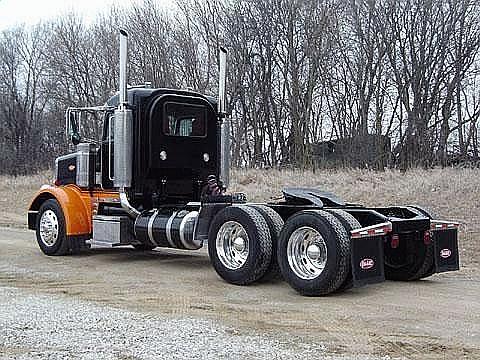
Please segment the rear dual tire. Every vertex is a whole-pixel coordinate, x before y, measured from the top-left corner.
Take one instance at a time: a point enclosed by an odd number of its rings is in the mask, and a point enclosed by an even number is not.
[[[404,239],[402,243],[402,237],[400,237],[400,246],[396,249],[392,249],[388,242],[385,245],[384,251],[385,255],[385,275],[386,279],[397,281],[413,281],[428,277],[435,273],[434,248],[433,243],[425,244],[423,240],[423,234],[419,234],[416,239]],[[415,209],[423,215],[431,219],[432,217],[428,211],[418,206],[414,205],[410,207]]]
[[[334,214],[320,210],[302,211],[290,217],[284,225],[279,215],[270,208],[260,205],[233,205],[221,210],[215,217],[210,228],[208,246],[210,259],[216,272],[227,282],[238,285],[246,285],[274,274],[277,265],[284,279],[296,290],[303,295],[310,296],[326,295],[337,290],[347,288],[351,283],[350,244],[349,228],[358,227],[358,222],[350,215],[343,212],[334,212]],[[272,257],[276,248],[278,252],[276,257]]]
[[[351,231],[362,227],[358,220],[350,214],[343,210],[337,209],[329,209],[328,211],[338,219],[342,224],[347,231],[349,236]],[[336,291],[340,291],[339,292],[347,290],[354,286],[353,280],[353,276],[351,262],[351,254],[349,250],[348,272],[346,278],[344,281]]]
[[[213,266],[218,275],[231,284],[240,285],[250,284],[262,278],[267,272],[271,263],[272,253],[272,241],[268,224],[260,212],[254,208],[246,205],[232,205],[223,209],[215,216],[210,227],[208,239],[208,251]]]
[[[425,278],[430,276],[435,273],[434,247],[433,242],[431,242],[427,246],[424,262],[422,266],[415,276],[414,276],[412,280],[417,280]],[[434,218],[433,217],[433,213],[417,205],[411,205],[411,206],[430,219]]]
[[[262,281],[266,281],[277,280],[282,278],[280,269],[277,258],[278,239],[279,239],[282,229],[284,225],[284,221],[276,211],[269,207],[265,205],[260,205],[254,204],[248,206],[258,211],[262,215],[268,226],[272,243],[272,251],[271,260],[269,265],[265,273],[259,280]]]
[[[350,237],[342,223],[332,214],[322,210],[307,210],[295,214],[289,218],[285,224],[279,239],[278,250],[278,260],[283,277],[293,288],[303,295],[308,296],[315,296],[326,295],[339,289],[346,280],[350,269]]]

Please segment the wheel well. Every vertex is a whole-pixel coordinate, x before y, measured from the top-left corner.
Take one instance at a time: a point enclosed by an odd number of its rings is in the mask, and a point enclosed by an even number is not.
[[[28,216],[28,228],[32,230],[36,230],[36,225],[38,212],[42,204],[46,201],[50,199],[56,199],[55,196],[50,193],[46,192],[45,193],[41,193],[38,197],[37,196],[31,204],[29,209]]]
[[[39,195],[32,203],[29,210],[34,211],[38,211],[43,203],[47,200],[51,199],[55,199],[55,196],[50,193],[46,192]]]

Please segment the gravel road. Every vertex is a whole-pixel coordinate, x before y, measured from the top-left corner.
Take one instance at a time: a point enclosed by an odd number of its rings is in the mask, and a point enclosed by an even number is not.
[[[0,359],[27,359],[34,358],[67,359],[73,358],[102,359],[298,359],[306,358],[325,359],[480,359],[480,292],[479,273],[475,268],[465,267],[459,272],[433,276],[431,280],[412,283],[382,283],[323,298],[302,298],[282,282],[259,284],[248,287],[232,286],[221,281],[212,269],[205,251],[187,252],[161,249],[148,252],[137,252],[131,249],[92,250],[80,256],[66,257],[46,257],[40,253],[32,232],[0,228]]]
[[[236,334],[234,329],[220,325],[212,321],[189,318],[169,319],[159,316],[137,313],[107,306],[101,306],[78,300],[52,296],[27,294],[14,288],[0,287],[0,348],[4,353],[2,358],[17,358],[21,359],[38,358],[61,359],[81,358],[88,359],[252,359],[288,359],[313,357],[322,359],[325,348],[321,345],[314,345],[292,342],[283,342],[257,335],[251,336]]]

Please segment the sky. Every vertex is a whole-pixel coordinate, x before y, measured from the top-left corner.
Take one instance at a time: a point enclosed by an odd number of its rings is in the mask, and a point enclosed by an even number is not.
[[[98,13],[105,11],[113,4],[121,6],[127,6],[139,0],[0,0],[0,31],[20,24],[33,25],[41,21],[49,20],[63,14],[68,13],[73,11],[83,17],[87,23],[93,21]],[[159,3],[169,4],[169,0],[159,0]]]

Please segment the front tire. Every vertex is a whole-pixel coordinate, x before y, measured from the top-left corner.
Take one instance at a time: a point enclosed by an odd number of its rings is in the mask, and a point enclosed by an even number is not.
[[[265,274],[271,261],[272,251],[272,243],[268,226],[262,215],[256,209],[243,205],[232,205],[223,209],[214,217],[209,231],[208,244],[209,255],[213,266],[219,276],[231,284],[246,285],[258,280]]]
[[[338,289],[343,283],[347,277],[349,267],[349,236],[344,226],[334,215],[322,210],[302,211],[291,216],[285,224],[279,240],[278,255],[278,260],[283,277],[293,288],[303,295],[314,296],[326,295]]]
[[[37,215],[36,232],[36,237],[40,248],[44,254],[52,256],[57,256],[78,253],[80,249],[80,244],[75,243],[73,239],[68,238],[66,235],[66,228],[64,215],[60,205],[56,199],[49,199],[42,204]]]

